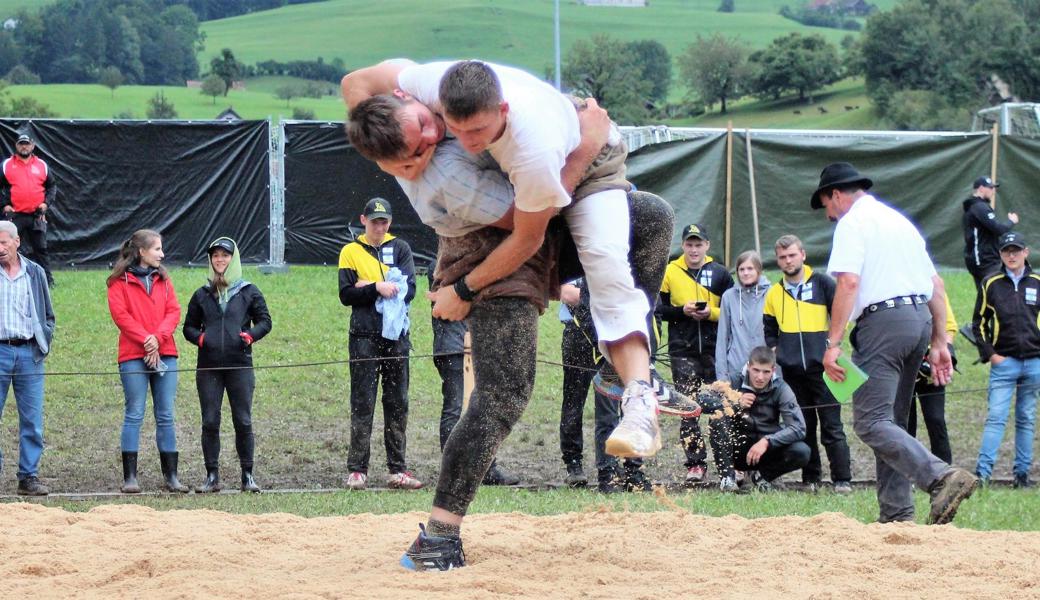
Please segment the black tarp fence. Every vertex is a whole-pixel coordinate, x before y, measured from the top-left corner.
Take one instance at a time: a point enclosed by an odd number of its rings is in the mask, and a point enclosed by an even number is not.
[[[208,242],[225,234],[237,240],[244,262],[268,262],[269,258],[269,159],[270,131],[268,121],[89,121],[0,119],[0,143],[6,156],[11,156],[19,133],[28,132],[37,143],[36,154],[46,161],[58,185],[58,195],[48,214],[50,263],[56,268],[85,264],[106,264],[115,260],[121,245],[136,229],[149,228],[162,232],[166,260],[173,263],[204,262]]]

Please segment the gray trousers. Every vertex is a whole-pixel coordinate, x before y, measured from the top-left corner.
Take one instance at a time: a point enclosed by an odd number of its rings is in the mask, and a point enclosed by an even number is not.
[[[877,494],[880,511],[879,522],[913,521],[914,515],[911,481],[923,490],[928,491],[950,466],[931,453],[916,439],[906,432],[910,403],[917,372],[930,339],[932,319],[927,305],[901,305],[895,308],[862,315],[850,337],[854,348],[852,360],[868,374],[869,378],[853,395],[854,432],[875,452],[877,479]]]

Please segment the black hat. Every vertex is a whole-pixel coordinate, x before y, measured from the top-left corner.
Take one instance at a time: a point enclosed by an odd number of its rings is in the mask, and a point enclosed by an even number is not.
[[[706,241],[710,241],[709,235],[705,227],[699,224],[689,224],[682,230],[681,239],[683,241],[692,238],[699,238]]]
[[[864,191],[871,187],[873,182],[868,178],[861,175],[851,164],[842,162],[843,163],[833,163],[825,167],[821,173],[820,180],[817,188],[811,196],[811,208],[816,209],[824,208],[819,198],[820,192],[826,189],[848,184],[858,183]]]
[[[30,143],[33,143],[33,139],[26,133],[21,133],[17,139],[16,143],[26,142]]]
[[[392,208],[390,203],[386,200],[382,198],[376,197],[367,202],[364,209],[363,214],[367,219],[380,218],[392,219]]]
[[[211,243],[207,251],[211,255],[218,248],[222,249],[233,255],[235,251],[235,245],[229,238],[221,237]]]
[[[1021,248],[1027,248],[1028,246],[1024,238],[1020,233],[1012,231],[1008,231],[999,238],[999,249],[1003,250],[1008,247],[1013,246]]]
[[[986,176],[981,176],[976,179],[973,184],[973,189],[977,189],[981,187],[994,188],[1000,187],[1000,184],[994,183],[990,177]]]

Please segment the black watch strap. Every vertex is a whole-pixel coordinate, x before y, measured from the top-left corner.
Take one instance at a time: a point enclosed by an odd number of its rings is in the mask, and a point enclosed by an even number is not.
[[[465,277],[461,277],[454,283],[453,288],[460,299],[467,302],[473,302],[478,292],[471,289],[465,282]]]

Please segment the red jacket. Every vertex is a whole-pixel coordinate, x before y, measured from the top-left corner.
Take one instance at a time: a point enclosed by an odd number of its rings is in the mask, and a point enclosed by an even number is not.
[[[144,340],[150,335],[155,335],[159,342],[159,352],[161,356],[178,357],[177,350],[173,335],[180,320],[180,306],[170,278],[160,279],[158,273],[154,274],[151,295],[147,294],[144,285],[133,275],[124,272],[124,276],[110,285],[107,294],[111,317],[120,331],[118,349],[118,362],[144,358]]]
[[[3,161],[1,186],[5,188],[5,204],[10,204],[15,212],[31,214],[44,202],[52,203],[56,189],[50,176],[48,165],[34,154],[25,162],[17,156],[13,156]]]

